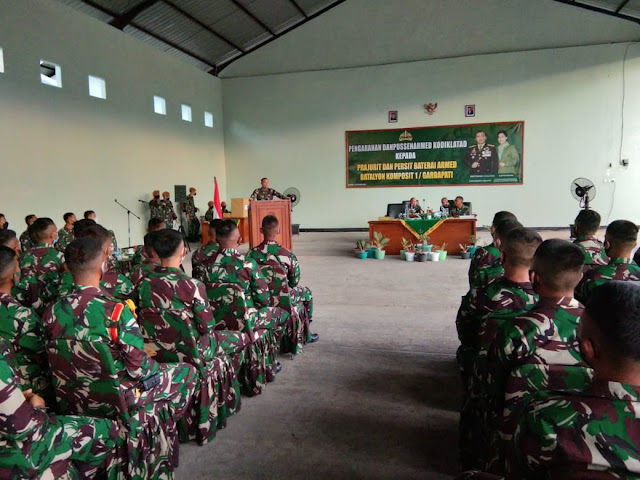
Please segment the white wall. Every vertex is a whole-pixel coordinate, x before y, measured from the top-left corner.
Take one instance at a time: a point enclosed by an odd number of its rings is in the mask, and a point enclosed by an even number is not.
[[[153,189],[172,191],[175,184],[198,187],[197,205],[203,210],[213,194],[213,177],[217,175],[224,199],[226,181],[222,126],[221,81],[88,16],[47,0],[0,0],[0,48],[4,50],[5,72],[0,74],[0,155],[2,159],[2,187],[0,191],[0,210],[19,233],[25,228],[23,217],[30,213],[53,218],[60,227],[65,211],[73,211],[79,216],[87,209],[95,209],[102,224],[114,230],[121,246],[127,246],[127,214],[113,202],[116,198],[142,218],[142,222],[132,217],[132,244],[141,243],[148,218],[148,209],[136,200],[149,200]],[[41,85],[39,78],[39,59],[54,61],[62,66],[62,89]],[[88,97],[88,74],[104,77],[107,83],[107,100]],[[167,117],[154,114],[152,97],[155,93],[167,99]],[[192,104],[193,124],[180,120],[180,103]],[[203,123],[204,110],[214,113],[215,128],[206,128]]]
[[[625,170],[619,166],[623,81],[622,70],[626,44],[617,44],[427,61],[384,66],[242,78],[224,80],[224,124],[229,196],[247,196],[263,176],[268,176],[274,189],[296,186],[302,193],[301,203],[294,211],[294,220],[304,228],[367,227],[367,221],[384,214],[386,204],[416,196],[434,207],[442,196],[462,195],[473,204],[481,225],[489,223],[495,210],[511,209],[529,226],[566,226],[576,216],[577,204],[569,193],[570,182],[577,177],[588,177],[597,184],[597,197],[591,206],[600,211],[606,222],[612,203],[613,184],[604,182],[609,162],[614,164],[610,171],[617,187],[611,220],[624,217],[640,223],[640,214],[635,196],[640,175],[640,93],[636,87],[640,81],[640,46],[634,44],[627,52],[623,155],[632,162]],[[506,121],[525,120],[524,184],[520,186],[483,186],[345,189],[345,130],[376,129]],[[476,104],[477,113],[473,122],[463,116],[464,104]],[[422,104],[437,101],[439,105],[436,115],[425,115]],[[387,124],[387,110],[399,110],[399,124]]]

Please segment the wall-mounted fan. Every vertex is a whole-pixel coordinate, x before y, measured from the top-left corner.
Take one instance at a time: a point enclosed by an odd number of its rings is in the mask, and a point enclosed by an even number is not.
[[[579,201],[581,207],[585,209],[589,209],[589,203],[595,198],[596,194],[596,190],[595,186],[591,180],[584,178],[576,178],[571,184],[570,190],[574,198]]]
[[[297,188],[293,187],[288,187],[283,193],[283,195],[290,198],[291,200],[291,204],[292,208],[299,204],[301,198],[301,194],[299,190]]]

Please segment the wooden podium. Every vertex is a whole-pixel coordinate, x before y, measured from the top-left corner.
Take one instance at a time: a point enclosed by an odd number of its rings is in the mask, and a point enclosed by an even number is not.
[[[291,203],[290,199],[278,200],[263,201],[255,200],[251,201],[249,211],[249,239],[250,247],[252,248],[258,245],[263,241],[263,237],[260,231],[263,218],[268,215],[274,215],[278,219],[280,231],[276,240],[282,246],[288,249],[292,249]]]

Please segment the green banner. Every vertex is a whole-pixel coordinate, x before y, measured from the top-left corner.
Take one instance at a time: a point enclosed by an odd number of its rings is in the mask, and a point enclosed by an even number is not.
[[[524,122],[508,122],[382,130],[346,131],[347,173],[347,188],[370,187],[435,185],[523,184],[523,160]]]

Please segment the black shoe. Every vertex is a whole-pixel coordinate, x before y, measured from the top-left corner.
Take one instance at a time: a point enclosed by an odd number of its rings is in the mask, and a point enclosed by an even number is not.
[[[279,373],[282,369],[282,364],[278,361],[277,363],[276,361],[275,372],[275,373]]]
[[[315,333],[311,333],[313,334],[310,334],[310,338],[307,343],[314,343],[318,341],[319,339],[319,334]]]

